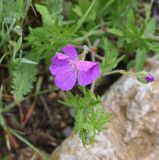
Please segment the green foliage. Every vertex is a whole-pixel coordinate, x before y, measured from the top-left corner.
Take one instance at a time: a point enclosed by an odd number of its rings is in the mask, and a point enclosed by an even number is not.
[[[64,46],[68,44],[73,44],[80,48],[84,45],[88,45],[90,52],[93,47],[100,48],[104,51],[104,57],[97,55],[94,57],[99,58],[101,72],[101,76],[116,73],[127,74],[131,73],[123,70],[112,70],[122,61],[126,61],[128,67],[135,66],[137,73],[134,74],[140,82],[145,83],[144,77],[149,73],[145,72],[142,72],[146,57],[151,53],[159,53],[159,38],[157,34],[157,27],[155,19],[151,18],[151,8],[152,4],[144,5],[145,1],[135,0],[80,0],[76,1],[68,0],[55,0],[35,1],[39,4],[31,4],[32,0],[0,0],[0,52],[2,52],[2,56],[0,58],[0,64],[4,62],[5,64],[9,63],[8,67],[9,71],[10,90],[16,101],[6,106],[3,104],[2,95],[2,86],[0,90],[0,126],[5,130],[7,126],[2,112],[8,112],[19,102],[25,100],[25,97],[31,90],[37,74],[37,63],[41,64],[41,60],[45,60],[46,67],[48,72],[47,64],[50,64],[50,58]],[[90,91],[80,88],[81,94],[77,95],[73,95],[71,92],[66,93],[66,97],[64,101],[61,101],[62,104],[73,107],[75,116],[75,124],[74,131],[79,134],[84,144],[93,143],[96,133],[104,128],[105,123],[107,123],[110,118],[110,116],[101,105],[101,98]],[[11,129],[13,134],[15,136],[26,144],[32,146],[19,133]],[[42,23],[41,27],[31,16],[33,11],[37,19],[41,17]],[[8,139],[6,142],[9,149],[10,145]],[[39,89],[37,89],[36,96],[39,95]],[[95,45],[97,41],[101,42],[102,39],[102,43]],[[143,16],[143,9],[145,9],[145,15]],[[30,7],[29,13],[27,17],[27,12]],[[45,91],[41,91],[41,93],[46,93]],[[29,30],[29,36],[28,33],[27,27]]]
[[[140,0],[101,0],[97,0],[93,8],[85,20],[85,22],[90,22],[89,23],[88,25],[90,26],[90,23],[94,25],[95,25],[95,21],[96,23],[100,23],[101,19],[105,19],[103,20],[109,23],[107,24],[110,26],[118,26],[126,20],[126,16],[130,9],[136,9],[138,5],[139,1]],[[72,2],[68,2],[66,8],[68,15],[69,19],[73,19],[76,20],[79,18],[83,17],[86,12],[92,3],[92,1],[90,0],[79,0],[74,6]],[[85,23],[85,29],[87,24]],[[73,8],[71,11],[70,8]],[[99,18],[100,17],[102,18]]]
[[[55,52],[59,51],[61,47],[67,44],[71,43],[72,39],[71,38],[72,32],[72,28],[70,28],[66,26],[60,26],[57,24],[54,26],[48,26],[40,27],[33,29],[30,28],[30,34],[27,38],[28,42],[32,45],[32,54],[36,54],[37,60],[44,58],[46,59],[50,59],[55,53]]]
[[[13,74],[12,81],[12,87],[11,85],[12,90],[11,92],[14,96],[17,101],[21,101],[23,100],[25,95],[31,90],[33,85],[32,85],[35,80],[36,72],[37,74],[37,69],[35,65],[27,64],[20,64],[20,65],[16,67],[17,68],[13,71],[12,76]]]
[[[118,58],[117,58],[119,54],[118,49],[117,51],[117,47],[116,49],[115,46],[106,39],[104,39],[103,42],[104,42],[103,46],[104,52],[105,54],[103,59],[100,65],[101,73],[101,74],[108,73],[114,69],[124,57],[125,56],[122,56]]]
[[[10,68],[11,82],[11,86],[12,90],[11,92],[14,96],[15,99],[19,102],[23,100],[25,95],[32,89],[32,83],[34,82],[37,71],[36,63],[34,61],[30,60],[26,57],[22,57],[22,53],[23,53],[21,49],[22,41],[22,35],[18,40],[17,42],[13,41],[12,44],[12,49],[13,55],[12,53],[12,58],[10,61],[9,70]],[[29,55],[28,56],[29,58]]]
[[[97,1],[98,0],[93,0],[89,7],[87,9],[85,13],[79,20],[77,23],[77,27],[76,25],[74,32],[78,32],[77,31],[88,17],[91,12],[92,12],[95,5]]]
[[[25,5],[25,1],[23,0],[1,0],[0,3],[0,9],[1,7],[0,14],[1,12],[0,17],[1,22],[0,20],[1,24],[2,22],[2,21],[4,18],[7,23],[12,23],[13,19],[15,19],[19,20],[24,17],[25,13],[24,11]]]
[[[43,25],[53,25],[55,23],[52,18],[49,12],[46,7],[42,5],[36,4],[35,6],[37,11],[41,14],[42,18]]]
[[[136,53],[135,64],[135,66],[137,71],[141,71],[143,69],[144,63],[146,59],[146,52],[148,52],[144,49],[138,49]]]
[[[38,4],[35,4],[36,9],[40,14],[42,17],[43,26],[44,25],[53,25],[57,22],[61,24],[63,19],[63,17],[61,13],[62,13],[63,9],[63,0],[49,0],[47,1],[46,2],[46,6]]]
[[[109,6],[105,11],[105,15],[109,16],[105,19],[108,21],[108,25],[111,26],[115,27],[119,26],[124,25],[127,18],[126,17],[130,9],[136,10],[138,5],[140,1],[141,0],[116,0],[112,1],[108,1],[107,3],[111,2]]]
[[[81,88],[80,90],[82,94],[81,96],[77,95],[74,96],[71,92],[67,92],[64,101],[60,101],[62,104],[73,107],[75,115],[75,124],[74,131],[79,134],[81,138],[84,145],[88,143],[93,143],[95,139],[95,136],[97,132],[103,130],[105,125],[109,120],[111,116],[110,114],[105,111],[105,110],[101,105],[101,98],[98,96],[97,96],[89,90],[86,90]]]
[[[7,49],[3,46],[10,40],[10,33],[12,32],[16,33],[17,32],[17,28],[20,27],[22,21],[26,15],[29,8],[32,0],[26,0],[28,1],[22,0],[0,0],[0,34],[0,47],[4,47],[2,48]],[[16,37],[15,35],[14,37]]]
[[[50,63],[50,59],[56,51],[57,52],[63,46],[67,44],[71,43],[74,36],[73,32],[73,28],[69,26],[58,23],[57,19],[52,17],[48,10],[45,6],[40,5],[36,5],[36,7],[37,11],[41,14],[43,22],[43,26],[42,27],[38,27],[34,29],[30,28],[30,33],[27,39],[29,43],[32,47],[32,54],[36,54],[36,61],[43,58],[47,60],[48,63]]]
[[[126,25],[125,28],[121,29],[123,33],[123,35],[120,39],[120,42],[124,42],[123,45],[123,46],[125,45],[127,50],[131,51],[138,48],[143,48],[148,49],[147,43],[152,43],[155,41],[149,37],[153,34],[154,34],[155,28],[156,28],[156,24],[154,20],[155,19],[149,19],[151,20],[147,21],[141,25],[140,26],[135,24],[135,17],[133,12],[131,10],[128,15],[128,20]]]
[[[143,69],[144,63],[146,56],[146,54],[150,51],[158,52],[159,50],[158,43],[159,39],[156,37],[154,35],[156,28],[156,23],[154,19],[145,19],[145,22],[143,19],[139,19],[140,22],[136,22],[136,19],[134,14],[132,10],[130,10],[127,18],[127,22],[126,25],[117,28],[113,28],[109,29],[110,33],[115,35],[119,38],[117,43],[119,48],[125,49],[127,51],[132,54],[132,53],[136,52],[136,57],[135,64],[137,71]]]
[[[45,4],[48,10],[51,15],[52,18],[56,21],[57,20],[62,21],[63,17],[61,13],[62,13],[63,9],[63,4],[64,0],[48,0],[44,2],[46,3]]]
[[[90,6],[92,3],[91,1],[87,0],[79,0],[77,5],[75,5],[75,8],[74,6],[73,10],[77,15],[78,17],[82,18],[87,11]],[[93,20],[96,18],[96,13],[94,9],[91,9],[91,12],[89,12],[87,18],[86,17],[85,22]]]

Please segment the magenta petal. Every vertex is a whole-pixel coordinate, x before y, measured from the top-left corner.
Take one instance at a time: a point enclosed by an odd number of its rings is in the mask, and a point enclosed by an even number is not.
[[[58,74],[59,70],[61,70],[61,67],[67,67],[69,65],[70,67],[69,62],[69,57],[68,56],[61,53],[55,53],[57,54],[53,57],[52,57],[51,61],[52,63],[49,67],[49,69],[52,75],[54,75]]]
[[[92,83],[100,74],[100,72],[99,68],[98,63],[94,62],[84,61],[79,61],[76,65],[78,69],[78,81],[79,85],[84,86],[85,86]]]
[[[52,64],[49,67],[49,69],[52,75],[54,76],[55,86],[59,88],[64,91],[72,89],[76,82],[76,70],[73,68],[71,63],[70,62],[70,57],[69,59],[68,55],[60,53],[56,53],[56,54],[51,60]]]
[[[61,49],[70,59],[74,60],[78,59],[78,55],[74,46],[70,44],[68,45],[67,45]]]
[[[54,57],[51,58],[52,65],[53,64],[55,64],[59,65],[67,63],[69,58],[67,55],[60,53],[56,53]]]
[[[64,91],[71,90],[75,84],[76,82],[76,71],[72,69],[69,67],[62,67],[59,69],[58,67],[58,73],[59,74],[55,75],[55,85],[58,89],[59,88]]]
[[[92,68],[99,65],[98,64],[97,62],[93,62],[87,61],[79,60],[76,64],[77,69],[81,71],[85,71],[85,72]]]
[[[55,76],[57,74],[58,74],[59,71],[61,71],[61,66],[57,66],[52,64],[49,66],[49,69],[52,75]]]

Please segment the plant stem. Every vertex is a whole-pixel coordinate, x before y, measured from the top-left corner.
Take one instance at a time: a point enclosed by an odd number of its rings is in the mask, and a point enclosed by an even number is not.
[[[134,74],[134,72],[122,70],[114,70],[116,71],[106,72],[101,75],[101,77],[114,74],[119,74],[117,73],[125,75],[126,74]]]
[[[79,20],[77,25],[75,29],[74,28],[74,33],[76,33],[79,28],[80,28],[82,24],[85,20],[93,8],[95,4],[97,1],[98,0],[93,0],[93,1],[88,9],[85,13],[83,17]]]
[[[27,97],[28,98],[29,98],[42,95],[43,94],[50,93],[50,92],[58,90],[59,89],[53,88],[52,89],[48,89],[46,90],[40,91],[37,93],[35,93]],[[15,107],[17,105],[14,101],[13,103],[11,103],[5,107],[4,107],[2,112],[7,112],[11,109]],[[19,102],[20,104],[23,100],[20,102]]]

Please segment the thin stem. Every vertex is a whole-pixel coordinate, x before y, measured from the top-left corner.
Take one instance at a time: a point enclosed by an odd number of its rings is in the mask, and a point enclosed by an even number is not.
[[[95,57],[99,59],[99,60],[103,60],[104,58],[103,57],[96,54],[95,53]]]
[[[125,75],[128,74],[126,75],[130,74],[134,74],[134,72],[122,70],[114,70],[116,71],[106,72],[101,75],[101,77],[102,77],[114,74],[119,74],[117,73]]]
[[[92,82],[90,90],[93,94],[94,93],[95,85],[95,81],[93,81],[93,84]]]
[[[31,148],[38,154],[44,158],[44,160],[48,159],[46,157],[48,156],[46,155],[39,150],[33,145],[28,141],[21,135],[13,129],[12,129],[8,127],[8,128],[12,134],[22,142],[29,146]]]
[[[50,92],[58,90],[59,89],[53,88],[52,89],[44,90],[37,93],[35,93],[27,97],[29,98],[42,95],[43,94],[50,93]],[[18,104],[14,102],[12,103],[11,103],[4,108],[3,107],[3,112],[2,110],[3,114],[5,112],[7,112],[13,108]],[[19,102],[20,103],[23,101]]]
[[[42,103],[47,114],[50,122],[53,126],[54,123],[54,120],[52,115],[51,114],[48,106],[45,100],[41,95],[40,98],[40,99]]]
[[[85,60],[86,56],[86,54],[87,54],[89,49],[88,48],[87,46],[83,46],[84,51],[83,51],[81,55],[82,55],[82,60]]]
[[[85,16],[81,16],[83,17],[78,21],[76,28],[74,29],[74,33],[76,33],[76,32],[81,26],[89,14],[93,8],[97,1],[98,0],[93,0],[93,1],[88,9],[84,15]]]
[[[94,35],[100,35],[106,33],[101,30],[96,30],[94,31],[88,32],[88,34],[84,35],[86,36],[80,37],[75,39],[75,41],[82,41],[87,39],[85,38],[87,38]]]
[[[99,45],[99,42],[101,41],[97,40],[95,41],[94,45],[92,47],[90,46],[91,48],[93,48],[93,50],[90,50],[91,51],[91,58],[93,62],[95,61],[95,55],[96,55],[96,52],[95,53],[97,46]],[[90,90],[93,93],[95,89],[95,83],[96,83],[96,81],[93,81],[93,83],[92,83]],[[90,44],[91,45],[91,44]]]

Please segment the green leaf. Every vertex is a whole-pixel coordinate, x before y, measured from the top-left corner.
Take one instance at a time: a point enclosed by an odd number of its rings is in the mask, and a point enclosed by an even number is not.
[[[63,16],[62,17],[63,5],[63,0],[48,0],[45,2],[48,10],[51,15],[51,16],[54,20],[59,19],[57,20],[62,20]]]
[[[130,10],[128,14],[128,16],[127,20],[128,18],[127,23],[127,27],[129,28],[133,28],[135,25],[135,18],[134,14],[132,10]]]
[[[106,113],[105,109],[99,106],[96,111],[98,114],[96,114],[96,117],[94,125],[96,130],[101,131],[99,130],[105,129],[102,127],[104,127],[106,123],[110,120],[111,116],[111,114]]]
[[[146,49],[138,49],[136,53],[135,63],[135,67],[137,71],[141,71],[143,69],[146,57],[147,51]]]
[[[20,50],[22,43],[22,37],[21,35],[17,42],[14,42],[13,45],[13,58],[17,57],[16,56],[16,53]]]
[[[135,67],[135,60],[133,59],[134,60],[130,60],[127,64],[127,68],[128,70],[132,68],[134,65]]]
[[[36,4],[35,6],[38,12],[41,14],[43,23],[45,25],[53,25],[54,23],[54,22],[49,12],[46,7],[47,6],[39,5],[41,4]]]
[[[78,16],[78,17],[82,18],[84,15],[84,13],[86,13],[91,4],[91,1],[87,0],[79,0],[77,6],[76,4],[74,8],[73,9],[73,10]],[[87,16],[85,20],[85,22],[89,22],[90,21],[95,20],[96,14],[95,10],[96,8],[96,4],[93,8],[95,9],[93,10],[91,10],[89,14]]]
[[[104,49],[105,55],[100,65],[101,72],[102,74],[106,72],[108,73],[118,65],[120,61],[124,58],[124,55],[118,58],[118,52],[116,48],[115,48],[113,44],[106,39],[102,40],[104,41],[103,47]]]
[[[123,34],[122,30],[121,30],[117,28],[110,28],[109,27],[108,32],[115,35],[119,37],[123,36]]]
[[[83,15],[81,8],[78,6],[74,6],[76,7],[72,10],[79,16],[82,17]]]
[[[31,29],[30,27],[30,33],[28,37],[25,39],[27,39],[29,44],[32,46],[32,51],[31,49],[32,54],[36,55],[36,61],[38,61],[43,58],[49,61],[46,63],[50,63],[50,59],[55,53],[61,49],[61,47],[66,46],[64,45],[69,44],[73,41],[74,35],[73,33],[72,35],[73,29],[73,28],[69,26],[65,26],[57,24],[52,25],[54,26],[48,26],[38,27],[34,29]]]
[[[147,36],[154,34],[156,29],[156,21],[153,17],[152,19],[150,19],[146,25],[144,32],[144,37]]]
[[[36,72],[37,74],[37,69],[35,65],[27,64],[22,64],[15,69],[13,71],[12,76],[13,74],[12,81],[12,87],[11,85],[12,90],[11,93],[13,94],[17,101],[21,101],[23,100],[25,95],[32,89],[32,84],[35,80]]]
[[[87,106],[91,107],[99,103],[100,103],[101,100],[100,97],[99,97],[87,90],[88,91],[81,90],[82,94],[83,92],[83,97],[82,97],[78,95],[74,96],[71,92],[67,92],[66,95],[66,99],[65,97],[64,101],[58,101],[61,103],[67,106],[73,107],[76,108],[80,108],[82,109],[87,107]]]
[[[17,58],[16,60],[20,61],[21,63],[32,64],[37,64],[37,62],[32,61],[26,58]]]
[[[0,64],[1,64],[3,60],[7,54],[3,54],[1,58],[0,56]]]
[[[78,111],[76,114],[76,118],[75,123],[74,131],[77,133],[81,131],[82,131],[83,128],[82,127],[85,122],[84,121],[84,117],[82,116],[84,116],[82,111]]]
[[[85,13],[79,20],[77,23],[77,24],[74,30],[74,33],[79,29],[85,20],[93,9],[97,1],[98,0],[93,0],[91,4]]]
[[[107,123],[110,118],[110,114],[106,112],[104,108],[101,105],[101,98],[93,93],[89,90],[86,90],[81,87],[79,88],[80,90],[82,95],[74,95],[70,92],[67,92],[64,101],[60,101],[62,104],[73,107],[75,115],[75,124],[74,131],[77,133],[79,133],[81,139],[84,145],[88,143],[93,143],[95,138],[96,133],[101,130],[104,129],[105,124]]]
[[[9,24],[11,24],[13,20],[14,19],[18,20],[18,21],[23,18],[24,18],[25,13],[26,15],[26,11],[25,9],[26,5],[24,1],[25,0],[1,0],[0,3],[1,13],[0,11],[1,15],[1,18],[4,19],[5,17],[5,21]]]

